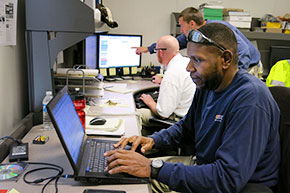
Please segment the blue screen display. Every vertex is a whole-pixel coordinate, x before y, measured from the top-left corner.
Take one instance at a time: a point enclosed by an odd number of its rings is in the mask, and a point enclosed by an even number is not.
[[[73,103],[69,94],[66,92],[58,102],[52,111],[54,117],[57,124],[71,156],[75,164],[77,164],[77,161],[82,143],[85,133],[84,134],[84,129],[76,111]]]

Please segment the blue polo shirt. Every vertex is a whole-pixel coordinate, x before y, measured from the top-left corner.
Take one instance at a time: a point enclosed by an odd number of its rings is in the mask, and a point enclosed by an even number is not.
[[[234,33],[236,37],[238,45],[238,65],[240,69],[243,69],[248,70],[248,68],[253,66],[258,65],[261,57],[260,53],[258,50],[238,29],[227,22],[223,21],[215,20],[207,20],[206,23],[221,23],[225,25],[231,29]],[[182,34],[176,37],[179,43],[180,49],[185,49],[187,46],[187,40],[186,35]],[[156,43],[155,43],[148,47],[148,49],[151,54],[154,53],[154,48],[156,47]]]
[[[197,89],[190,109],[185,117],[170,128],[162,130],[150,136],[154,139],[156,148],[168,146],[179,146],[180,142],[192,145],[192,149],[196,151],[197,162],[197,166],[186,166],[181,163],[165,163],[159,173],[158,180],[168,185],[172,189],[177,191],[186,192],[238,193],[248,182],[260,183],[269,187],[276,186],[278,179],[278,167],[280,160],[280,144],[278,132],[280,112],[278,107],[269,90],[264,83],[244,70],[239,70],[231,83],[225,90],[218,92]]]

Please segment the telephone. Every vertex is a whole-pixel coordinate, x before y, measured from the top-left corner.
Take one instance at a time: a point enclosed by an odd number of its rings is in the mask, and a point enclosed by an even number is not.
[[[101,21],[105,23],[110,27],[113,28],[118,27],[118,23],[117,22],[113,20],[112,14],[109,8],[104,6],[105,5],[99,4],[98,5],[97,3],[96,8],[100,10],[101,14]]]

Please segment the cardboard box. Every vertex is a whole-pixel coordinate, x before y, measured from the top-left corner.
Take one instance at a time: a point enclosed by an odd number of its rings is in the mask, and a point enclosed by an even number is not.
[[[265,32],[274,33],[282,33],[282,29],[280,28],[267,28]]]
[[[279,22],[268,22],[262,21],[261,23],[261,27],[264,28],[281,28],[281,23]]]

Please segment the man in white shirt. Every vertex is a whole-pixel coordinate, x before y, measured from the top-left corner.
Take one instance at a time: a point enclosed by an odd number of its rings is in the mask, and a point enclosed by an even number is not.
[[[160,85],[158,99],[156,103],[151,96],[146,94],[142,94],[140,98],[150,109],[137,109],[138,112],[141,113],[142,123],[144,125],[148,125],[149,119],[153,114],[158,116],[163,119],[169,118],[173,120],[177,120],[183,117],[187,112],[192,102],[196,87],[191,78],[189,72],[186,71],[186,68],[189,62],[188,58],[182,56],[179,52],[179,44],[177,40],[172,36],[163,36],[158,39],[156,46],[156,51],[159,63],[165,66],[166,70],[164,74],[163,79]]]

